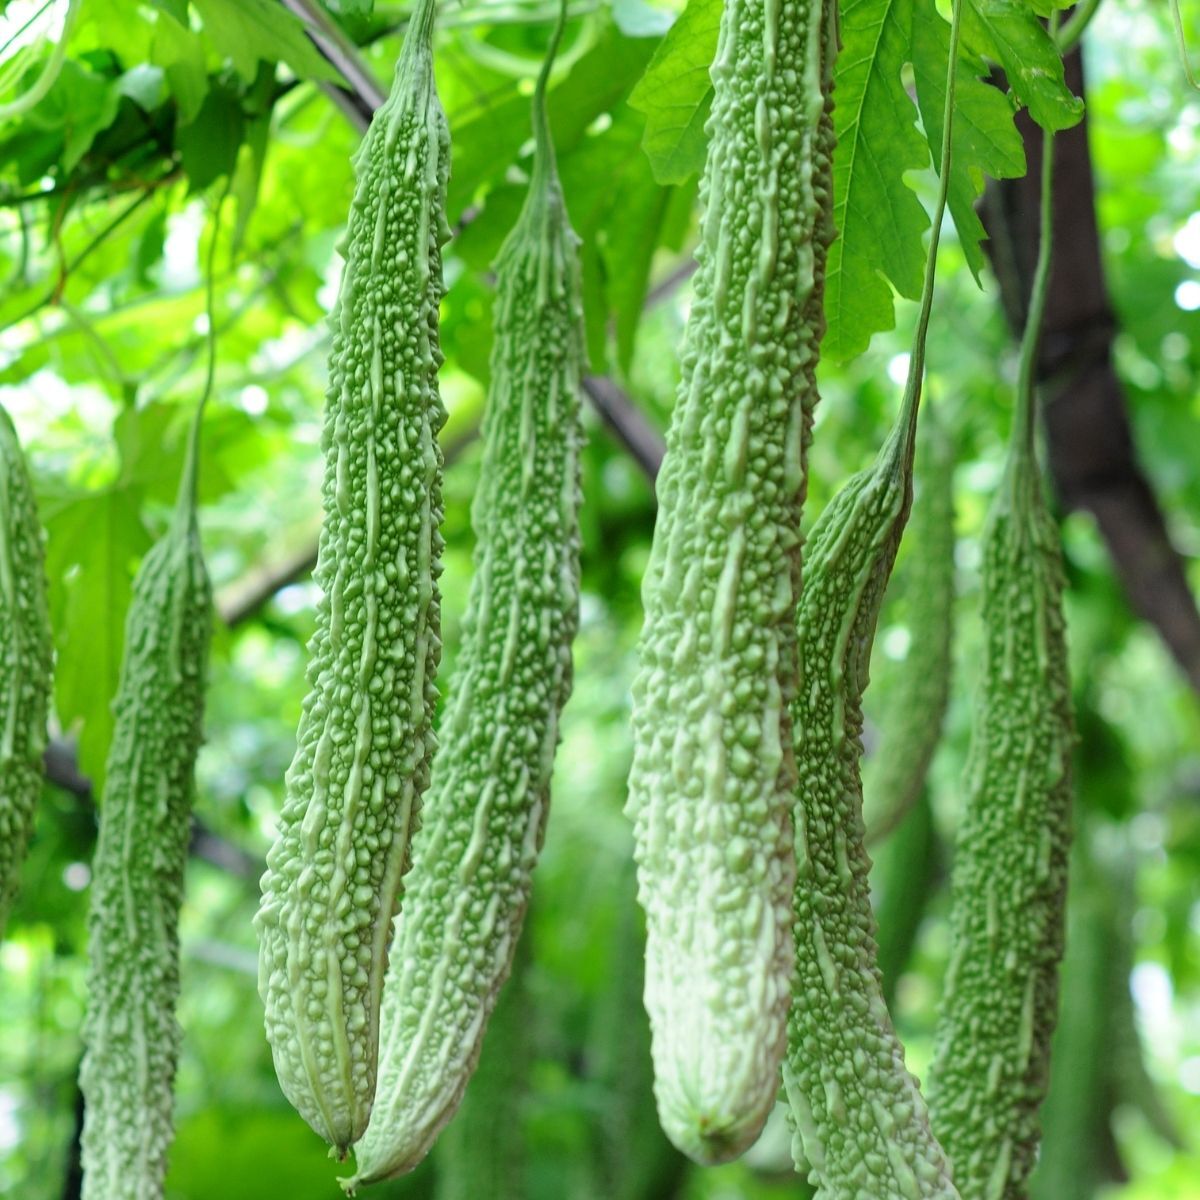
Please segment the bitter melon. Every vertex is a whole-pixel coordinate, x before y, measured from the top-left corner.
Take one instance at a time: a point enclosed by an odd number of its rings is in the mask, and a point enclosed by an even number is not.
[[[982,573],[983,661],[965,783],[967,796],[957,835],[951,892],[951,956],[937,1029],[929,1092],[934,1125],[952,1160],[960,1190],[970,1200],[1018,1200],[1026,1195],[1039,1141],[1038,1110],[1047,1089],[1051,1038],[1057,1014],[1057,965],[1062,953],[1070,827],[1072,725],[1062,602],[1063,577],[1058,531],[1043,498],[1034,448],[1034,352],[1049,268],[1052,137],[1046,134],[1043,170],[1042,241],[1024,341],[1013,431],[1005,471],[984,527]]]
[[[345,267],[332,319],[333,341],[324,422],[324,516],[315,575],[323,593],[310,646],[309,681],[276,840],[268,855],[256,925],[260,940],[260,987],[277,1075],[285,1094],[313,1128],[342,1152],[365,1130],[375,1090],[380,1002],[391,927],[434,746],[431,724],[440,651],[438,590],[442,457],[436,436],[446,417],[438,392],[438,308],[443,292],[440,245],[448,234],[443,211],[449,153],[448,128],[432,79],[433,0],[422,0],[412,15],[388,99],[377,113],[355,159],[356,185],[345,243]]]
[[[1028,1181],[1031,1200],[1093,1200],[1105,1174],[1103,1167],[1111,1141],[1110,1112],[1118,1100],[1112,1078],[1113,1061],[1118,1057],[1114,1018],[1119,997],[1110,994],[1111,958],[1114,947],[1113,897],[1106,893],[1109,881],[1091,860],[1090,849],[1083,838],[1076,842],[1069,901],[1069,929],[1066,953],[1061,967],[1063,1011],[1069,1016],[1056,1030],[1053,1039],[1053,1070],[1041,1114],[1043,1133],[1036,1167]],[[1124,985],[1128,993],[1128,962],[1124,960]]]
[[[909,963],[929,901],[936,889],[941,855],[928,788],[924,788],[907,814],[873,858],[869,879],[877,931],[877,964],[882,980],[882,995],[890,1011],[894,1012],[893,1003],[899,981]]]
[[[938,196],[909,375],[898,420],[873,466],[854,476],[832,499],[812,532],[805,585],[797,615],[800,674],[792,708],[799,779],[795,817],[796,881],[793,906],[797,966],[783,1082],[795,1129],[794,1159],[824,1200],[953,1200],[956,1196],[946,1158],[931,1131],[927,1111],[890,1020],[882,992],[869,893],[860,768],[863,696],[880,608],[911,504],[915,436],[940,227],[948,191],[960,4],[953,5]]]
[[[918,431],[915,474],[917,490],[905,536],[912,552],[901,566],[908,614],[909,650],[892,689],[882,722],[882,742],[864,766],[864,799],[868,846],[881,841],[900,825],[919,798],[939,740],[950,689],[955,600],[954,445],[933,407],[925,413]]]
[[[195,513],[195,484],[200,422],[199,411],[193,424],[187,460],[170,529],[146,555],[134,583],[119,684],[114,706],[115,721],[92,875],[89,926],[88,1004],[83,1029],[85,1051],[79,1076],[85,1112],[81,1148],[84,1200],[157,1200],[162,1196],[168,1149],[173,1136],[172,1095],[180,1038],[174,1010],[179,990],[178,922],[191,822],[195,760],[202,738],[203,708],[212,602]]]
[[[488,1026],[488,1037],[457,1112],[439,1140],[432,1156],[436,1169],[435,1200],[525,1200],[529,1197],[527,1151],[523,1119],[530,1081],[536,1020],[526,982],[529,956],[527,938],[519,942],[510,977],[500,995]]]
[[[662,1128],[682,1151],[705,1164],[734,1157],[755,1139],[776,1099],[793,961],[788,907],[794,873],[790,813],[795,774],[788,706],[796,686],[794,612],[800,584],[801,520],[819,348],[824,255],[831,232],[828,160],[832,137],[828,101],[837,31],[818,0],[729,0],[723,11],[715,61],[707,159],[701,183],[703,211],[695,290],[684,338],[682,378],[658,484],[658,513],[643,591],[645,618],[633,691],[634,754],[627,807],[635,825],[640,901],[648,917],[645,1002],[651,1020],[656,1099]]]
[[[6,410],[0,405],[0,938],[18,889],[20,873],[33,830],[35,810],[42,786],[47,712],[51,690],[53,649],[45,591],[43,540],[32,487],[16,432]]]
[[[865,850],[859,767],[862,722],[861,701],[878,614],[910,503],[913,403],[909,403],[874,466],[853,477],[824,510],[811,537],[808,574],[797,618],[802,673],[793,709],[800,780],[795,819],[798,874],[795,891],[796,981],[784,1075],[786,1093],[799,1138],[796,1163],[808,1162],[821,1200],[851,1200],[864,1194],[883,1200],[955,1197],[947,1165],[933,1136],[915,1080],[908,1074],[881,990],[868,881],[870,861]]]
[[[369,1126],[356,1147],[357,1171],[347,1188],[413,1169],[456,1109],[475,1066],[490,1014],[510,969],[544,832],[560,714],[569,694],[578,608],[580,381],[584,352],[579,258],[559,182],[545,109],[545,89],[554,49],[553,44],[534,92],[535,149],[531,182],[521,215],[497,257],[496,331],[484,428],[484,459],[473,509],[477,547],[460,654],[405,906],[398,922],[384,995],[378,1093]]]
[[[611,867],[611,884],[605,900],[616,908],[599,995],[591,1012],[585,1051],[589,1082],[598,1094],[599,1117],[592,1123],[596,1138],[596,1193],[608,1200],[656,1200],[677,1195],[691,1164],[663,1134],[656,1117],[649,1026],[643,1005],[645,937],[643,915],[636,901],[636,873],[631,856]]]

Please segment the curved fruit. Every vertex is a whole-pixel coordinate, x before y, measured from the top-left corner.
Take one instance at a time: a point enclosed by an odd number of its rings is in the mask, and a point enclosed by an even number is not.
[[[868,882],[870,861],[865,850],[860,769],[863,694],[878,615],[911,500],[912,428],[903,414],[875,465],[853,477],[826,507],[811,536],[807,577],[797,618],[801,671],[793,710],[799,778],[795,831],[798,874],[795,891],[796,981],[783,1081],[797,1132],[796,1164],[807,1163],[822,1200],[852,1200],[864,1194],[882,1200],[950,1200],[956,1196],[945,1157],[933,1136],[917,1083],[904,1067],[904,1052],[892,1026],[882,992]]]
[[[801,522],[820,336],[824,255],[831,232],[828,157],[833,137],[827,102],[836,38],[818,0],[729,0],[724,9],[712,75],[714,92],[701,194],[704,207],[695,290],[682,352],[682,379],[658,484],[659,509],[643,589],[645,616],[633,693],[634,755],[627,808],[635,824],[640,898],[648,924],[645,1001],[651,1022],[656,1096],[661,1124],[677,1147],[701,1163],[731,1159],[754,1141],[776,1099],[792,968],[789,901],[794,873],[789,812],[795,779],[788,705],[796,686],[794,612],[800,584]]]
[[[0,938],[18,889],[20,873],[33,830],[35,809],[42,787],[47,712],[51,693],[53,649],[45,591],[43,537],[26,464],[8,413],[0,405]]]
[[[181,1040],[174,1012],[179,990],[178,922],[191,824],[195,758],[202,740],[204,690],[211,629],[211,592],[195,517],[194,492],[197,416],[189,458],[170,531],[147,553],[134,583],[120,680],[114,706],[115,722],[92,874],[89,932],[88,1004],[83,1030],[85,1049],[80,1074],[84,1119],[81,1148],[84,1200],[153,1200],[161,1196],[173,1126],[173,1082]]]
[[[937,1033],[929,1096],[935,1126],[951,1157],[963,1194],[987,1200],[1014,1200],[1025,1196],[1039,1141],[1038,1109],[1048,1085],[1050,1043],[1057,1012],[1057,965],[1061,956],[1070,829],[1070,760],[1073,742],[1062,606],[1063,581],[1057,527],[1045,507],[1032,455],[1014,453],[990,512],[984,536],[983,595],[984,659],[966,780],[967,797],[958,832],[952,878],[951,957]]]
[[[982,1200],[1024,1200],[1040,1140],[1038,1111],[1048,1087],[1051,1040],[1056,1020],[1071,831],[1071,759],[1074,742],[1062,596],[1064,582],[1057,524],[1045,505],[1034,447],[1035,404],[1034,361],[1051,265],[1053,138],[1047,133],[1043,143],[1041,242],[1023,341],[1013,429],[1004,475],[989,511],[982,539],[983,662],[966,775],[966,804],[959,824],[951,888],[951,955],[936,1033],[929,1092],[934,1125],[950,1154],[963,1195]]]
[[[817,1200],[957,1200],[946,1157],[933,1134],[917,1082],[905,1068],[903,1047],[894,1031],[883,995],[869,890],[860,769],[863,694],[881,605],[911,505],[913,457],[940,226],[948,194],[953,100],[962,3],[954,4],[951,29],[938,196],[910,368],[899,417],[873,466],[853,476],[831,501],[814,527],[797,621],[800,672],[792,707],[798,777],[795,829],[797,876],[794,895],[795,981],[783,1082],[796,1133],[793,1159],[817,1187]]]
[[[936,409],[927,410],[918,430],[916,462],[916,493],[905,538],[913,550],[901,567],[908,606],[909,652],[898,672],[882,722],[881,744],[865,763],[863,772],[868,846],[876,844],[897,828],[918,801],[939,740],[950,691],[955,603],[954,444],[938,422]]]
[[[571,689],[571,649],[578,617],[580,378],[584,354],[579,256],[557,176],[543,99],[549,56],[533,101],[536,142],[532,180],[522,213],[497,257],[496,334],[483,436],[484,459],[473,509],[477,546],[464,635],[403,911],[398,920],[384,995],[378,1091],[370,1124],[356,1147],[357,1172],[346,1188],[412,1170],[454,1113],[475,1067],[488,1021],[507,976],[523,923],[548,811],[550,778],[559,735],[559,715]]]
[[[434,746],[431,724],[440,651],[438,590],[442,455],[435,436],[446,418],[438,390],[438,308],[443,292],[440,243],[448,233],[443,212],[449,153],[447,124],[434,87],[432,59],[433,0],[421,0],[409,26],[389,97],[377,113],[355,159],[357,182],[345,240],[345,266],[333,319],[333,344],[324,425],[324,516],[315,576],[323,591],[310,650],[309,684],[275,844],[268,854],[256,924],[260,938],[259,983],[276,1070],[284,1094],[317,1132],[342,1152],[365,1130],[375,1091],[380,1003],[390,931]]]

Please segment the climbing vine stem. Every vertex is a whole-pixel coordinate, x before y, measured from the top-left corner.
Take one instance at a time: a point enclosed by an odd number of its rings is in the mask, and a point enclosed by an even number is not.
[[[961,27],[961,0],[952,0],[950,39],[939,167],[939,186],[934,210],[919,311],[898,427],[904,431],[904,442],[911,448],[923,378],[927,335],[931,315],[936,272],[936,264],[942,223],[947,205],[950,178],[956,70]]]

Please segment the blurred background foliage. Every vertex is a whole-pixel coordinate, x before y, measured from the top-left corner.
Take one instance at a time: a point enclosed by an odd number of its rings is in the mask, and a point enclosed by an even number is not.
[[[204,367],[203,259],[215,194],[231,183],[217,267],[218,387],[204,424],[201,521],[219,609],[183,926],[182,1056],[169,1193],[173,1200],[335,1197],[338,1167],[279,1094],[261,1026],[251,919],[298,718],[315,596],[306,574],[319,520],[319,430],[337,241],[350,200],[356,127],[320,87],[336,77],[287,9],[271,0],[84,0],[60,79],[25,120],[0,126],[0,386],[30,455],[44,519],[56,646],[57,784],[47,785],[21,897],[0,954],[0,1194],[34,1200],[73,1196],[88,869],[132,570],[166,520]],[[640,985],[642,935],[622,806],[630,754],[628,693],[654,508],[647,475],[589,409],[584,475],[582,620],[546,843],[519,969],[457,1128],[410,1179],[374,1189],[380,1197],[483,1195],[462,1159],[498,1145],[522,1161],[522,1197],[751,1199],[809,1194],[792,1169],[781,1117],[742,1162],[706,1171],[671,1152],[654,1121]],[[1079,728],[1077,846],[1069,945],[1039,1200],[1200,1198],[1200,708],[1152,631],[1132,618],[1089,517],[1064,520],[1072,662]],[[1087,34],[1088,106],[1104,252],[1120,326],[1116,349],[1141,453],[1200,589],[1200,101],[1186,92],[1162,4],[1106,0]],[[579,0],[550,103],[569,207],[583,242],[591,367],[618,380],[653,427],[664,429],[673,399],[695,226],[695,175],[661,185],[640,146],[647,116],[626,101],[681,4]],[[878,851],[882,912],[908,929],[887,980],[913,1070],[924,1072],[946,955],[945,886],[979,655],[977,531],[1000,468],[1016,360],[989,276],[980,291],[951,232],[941,257],[926,393],[957,439],[958,618],[952,701],[925,804]],[[452,127],[454,157],[442,329],[447,427],[443,679],[450,678],[471,564],[470,509],[491,333],[488,264],[520,202],[530,83],[554,7],[536,0],[469,2],[445,6],[438,39],[438,84]],[[874,453],[899,403],[914,305],[898,301],[897,323],[849,365],[824,362],[807,519]],[[327,7],[378,79],[388,81],[407,11],[396,3],[328,0]],[[62,5],[0,2],[0,42],[37,72]],[[884,613],[868,716],[877,720],[908,649],[903,602]],[[927,198],[929,173],[910,181]]]

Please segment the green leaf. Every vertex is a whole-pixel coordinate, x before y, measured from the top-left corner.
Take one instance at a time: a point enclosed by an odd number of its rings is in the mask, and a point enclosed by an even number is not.
[[[610,326],[616,329],[618,358],[623,367],[628,365],[642,311],[653,253],[660,241],[670,192],[656,184],[645,156],[638,152],[643,122],[639,115],[626,107],[603,134],[586,138],[573,151],[559,160],[566,202],[574,228],[583,240],[584,301],[591,363],[598,370],[606,370],[607,332]]]
[[[169,15],[174,20],[186,28],[188,21],[188,0],[151,0],[152,6],[160,11]]]
[[[165,74],[162,68],[148,63],[144,63],[136,66],[122,75],[117,82],[117,90],[119,94],[126,97],[146,112],[150,112],[161,104],[165,98],[166,89]]]
[[[238,98],[223,88],[215,88],[208,92],[194,121],[179,130],[176,142],[183,166],[195,190],[200,190],[220,177],[233,173],[243,136],[244,119]]]
[[[626,39],[609,30],[592,49],[573,65],[569,75],[549,94],[548,101],[556,148],[561,157],[589,135],[589,128],[599,115],[616,110],[642,72],[651,54],[651,45],[646,39]],[[454,161],[448,186],[447,209],[452,225],[485,185],[502,178],[530,137],[529,99],[513,90],[507,99],[487,105],[479,114],[451,128]]]
[[[168,85],[178,107],[180,124],[185,125],[193,121],[199,112],[209,87],[204,49],[199,37],[164,11],[159,13],[155,24],[152,48],[152,61],[164,70]]]
[[[280,4],[265,0],[191,0],[201,16],[205,33],[219,53],[231,60],[236,71],[249,83],[255,78],[258,61],[286,63],[299,78],[317,81],[321,80],[340,81],[340,76],[320,54],[309,39],[300,21]]]
[[[647,116],[643,145],[658,183],[681,184],[702,169],[706,151],[705,125],[712,103],[712,85],[709,69],[715,55],[722,11],[722,0],[689,0],[688,6],[664,38],[629,98],[630,105]]]
[[[1052,132],[1073,126],[1081,119],[1084,103],[1065,86],[1062,59],[1055,44],[1034,10],[1025,0],[967,0],[963,12],[963,37],[972,49],[998,63],[1004,70],[1010,87],[1019,101],[1028,108],[1033,119],[1043,128]]]
[[[102,791],[105,765],[113,723],[110,705],[118,683],[127,612],[135,564],[150,542],[139,516],[140,490],[117,487],[72,498],[47,514],[47,575],[50,585],[56,649],[55,706],[64,727],[80,726],[78,738],[80,768],[91,777],[98,796]]]
[[[0,163],[15,165],[17,182],[24,188],[36,183],[46,175],[62,155],[63,139],[61,130],[53,129],[46,130],[35,127],[30,119],[16,124],[14,134],[0,142]]]
[[[631,156],[630,168],[615,188],[611,213],[620,217],[608,222],[602,252],[606,269],[608,304],[614,315],[617,347],[617,361],[623,373],[628,373],[633,359],[637,331],[641,321],[654,253],[660,240],[672,190],[657,184],[646,160],[635,152]]]
[[[165,207],[155,212],[136,241],[133,263],[138,281],[148,286],[152,284],[151,271],[162,259],[165,245],[167,213]]]
[[[825,308],[828,324],[823,353],[845,362],[865,349],[873,333],[894,326],[892,288],[909,299],[919,295],[925,258],[921,236],[930,223],[925,211],[904,180],[905,173],[928,166],[927,145],[915,125],[915,113],[900,76],[908,56],[913,0],[848,0],[841,9],[842,50],[837,63],[835,120],[839,144],[834,158],[835,222],[839,235],[831,247],[827,267]]]
[[[231,252],[236,254],[241,246],[258,201],[269,140],[270,124],[270,114],[255,117],[247,122],[243,153],[239,159],[232,185],[232,192],[237,204],[237,217],[231,242]]]
[[[962,47],[956,74],[949,206],[968,265],[978,282],[987,261],[980,245],[987,235],[974,207],[988,175],[995,179],[1020,177],[1025,171],[1024,145],[1013,121],[1013,106],[1004,93],[977,77],[987,71],[984,63]],[[940,163],[950,27],[931,4],[919,3],[914,6],[911,49],[918,107],[935,165]]]
[[[56,81],[44,98],[31,110],[26,119],[30,125],[43,130],[61,129],[63,135],[62,170],[69,173],[89,149],[98,134],[112,124],[117,115],[121,97],[117,82],[91,70],[79,61],[68,59],[64,63]]]

